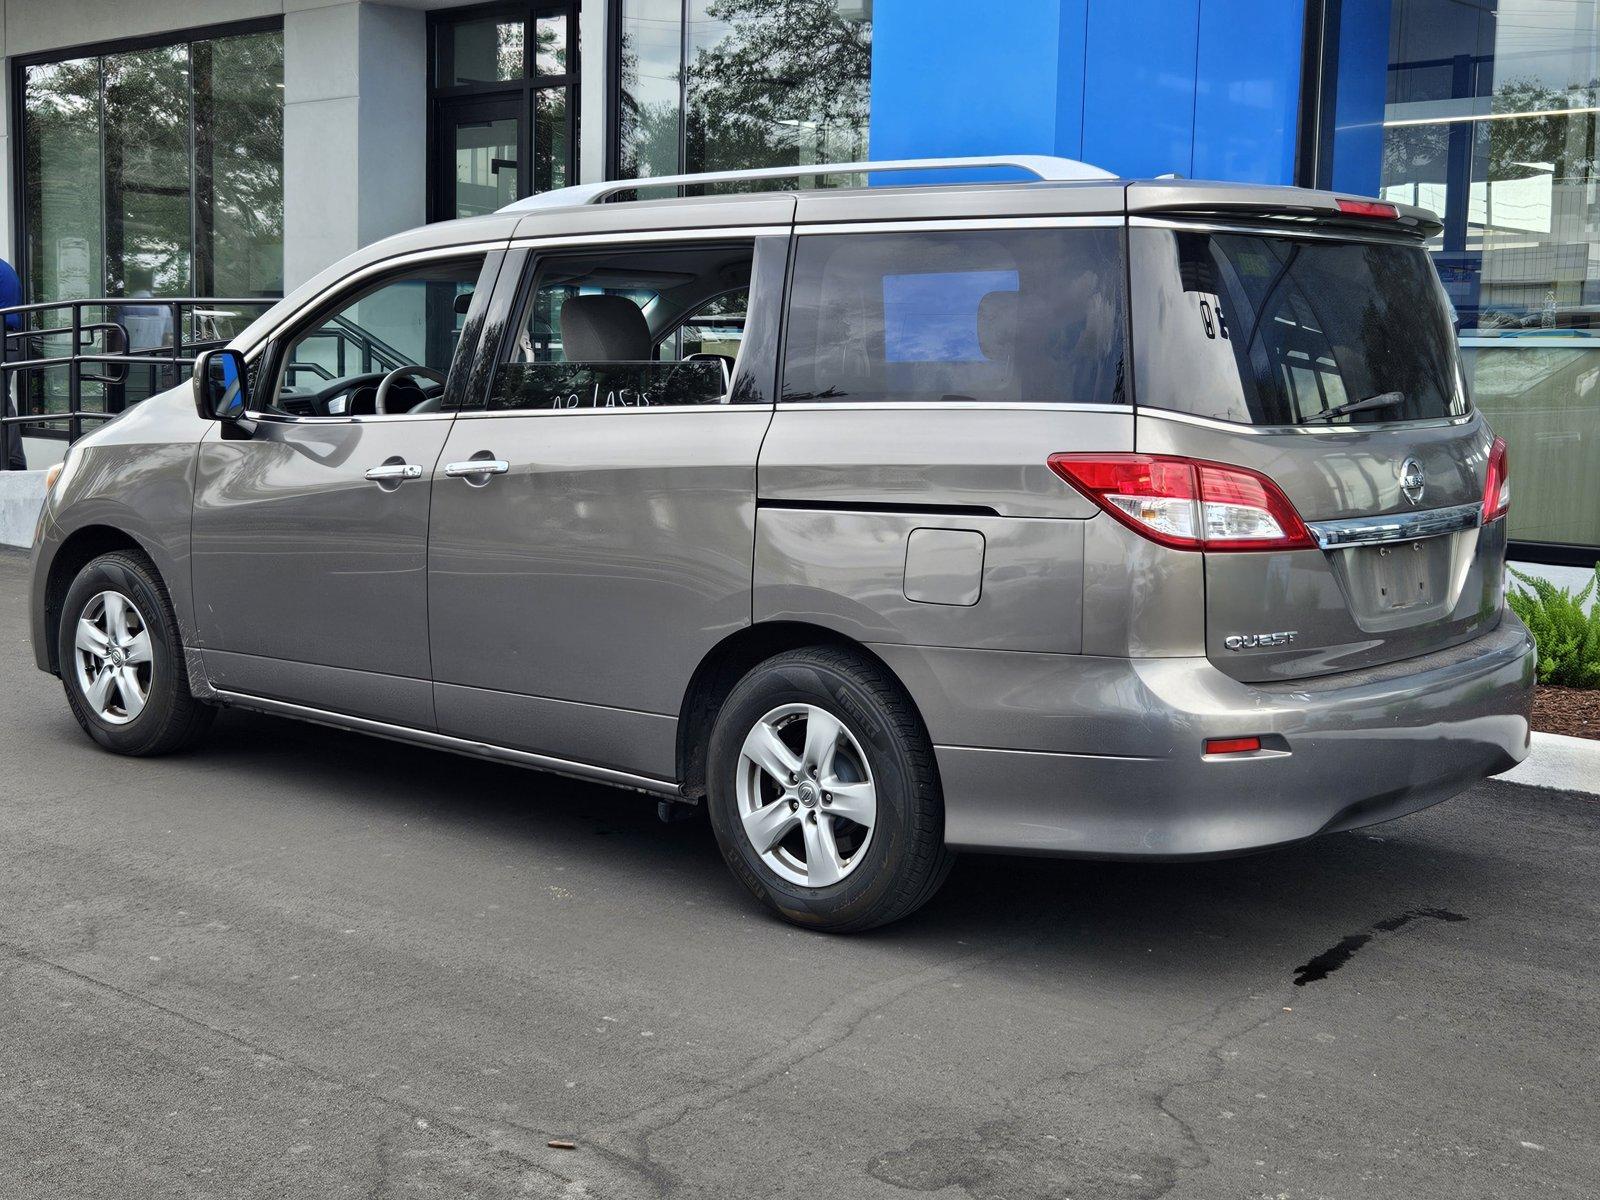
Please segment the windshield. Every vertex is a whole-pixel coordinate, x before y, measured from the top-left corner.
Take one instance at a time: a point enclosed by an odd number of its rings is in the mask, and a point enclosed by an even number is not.
[[[1335,427],[1458,416],[1467,410],[1450,310],[1427,254],[1421,246],[1141,228],[1130,230],[1137,403],[1237,423],[1272,426],[1315,424]]]

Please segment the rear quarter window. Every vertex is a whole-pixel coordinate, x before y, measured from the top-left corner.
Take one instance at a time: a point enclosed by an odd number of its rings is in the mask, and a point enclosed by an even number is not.
[[[804,235],[798,238],[785,347],[782,399],[787,402],[1118,403],[1124,402],[1125,302],[1122,233],[1112,228]]]

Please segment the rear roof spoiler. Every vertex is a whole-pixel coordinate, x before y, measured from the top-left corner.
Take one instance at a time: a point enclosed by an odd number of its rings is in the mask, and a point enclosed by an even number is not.
[[[1130,216],[1142,215],[1220,219],[1268,225],[1335,225],[1342,229],[1395,234],[1423,240],[1440,233],[1443,224],[1433,212],[1416,206],[1339,193],[1289,187],[1157,179],[1130,183],[1127,189],[1127,210]],[[1355,215],[1350,208],[1376,208],[1384,215]]]

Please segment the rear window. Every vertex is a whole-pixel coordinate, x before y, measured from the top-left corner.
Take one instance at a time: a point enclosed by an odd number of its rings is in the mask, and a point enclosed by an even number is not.
[[[1458,416],[1468,411],[1450,310],[1425,249],[1416,246],[1139,228],[1130,230],[1130,269],[1138,403],[1249,425],[1352,425]]]
[[[1121,230],[1104,228],[874,234],[806,235],[798,239],[786,343],[782,399],[791,402],[838,402],[1123,403],[1124,275]]]

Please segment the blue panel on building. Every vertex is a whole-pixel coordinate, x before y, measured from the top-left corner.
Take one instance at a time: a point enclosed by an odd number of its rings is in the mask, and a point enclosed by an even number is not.
[[[1193,156],[1190,174],[1196,178],[1280,184],[1294,183],[1298,101],[1301,79],[1304,14],[1303,4],[1257,0],[1201,0],[1197,58]]]
[[[1170,172],[1191,174],[1192,160],[1199,0],[1090,0],[1085,61],[1083,158],[1122,175],[1147,176]]]
[[[1278,183],[1292,182],[1302,53],[1303,5],[1282,0],[1009,0],[998,13],[980,13],[966,0],[878,0],[874,6],[871,149],[874,159],[1037,152],[1080,158],[1129,177],[1177,172],[1185,175]]]
[[[876,0],[874,11],[870,145],[873,159],[1013,153],[1058,153],[1062,0],[1010,0],[1000,20],[963,0]],[[1065,5],[1078,8],[1080,28],[1082,0]],[[1070,118],[1077,120],[1076,95]]]

